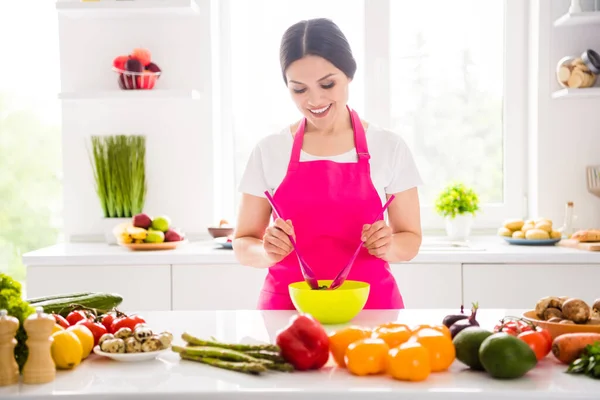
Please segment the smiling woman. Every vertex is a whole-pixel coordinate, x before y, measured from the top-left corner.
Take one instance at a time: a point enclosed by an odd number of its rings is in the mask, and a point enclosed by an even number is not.
[[[238,217],[234,248],[241,264],[269,269],[259,299],[258,309],[294,309],[288,291],[289,284],[303,280],[297,259],[288,236],[296,237],[298,250],[320,280],[334,279],[338,272],[352,257],[357,244],[364,242],[347,279],[370,283],[370,292],[365,309],[403,309],[403,301],[389,266],[389,261],[408,261],[416,255],[421,241],[420,215],[417,188],[421,179],[408,148],[400,136],[361,119],[348,104],[350,86],[357,68],[350,45],[338,26],[329,19],[319,18],[296,22],[283,33],[280,49],[280,64],[284,81],[302,118],[286,128],[259,141],[252,152],[238,188],[243,193]],[[271,208],[264,194],[268,190],[284,215],[275,215],[270,227]],[[388,210],[388,222],[377,217],[385,199],[392,195],[396,196]]]

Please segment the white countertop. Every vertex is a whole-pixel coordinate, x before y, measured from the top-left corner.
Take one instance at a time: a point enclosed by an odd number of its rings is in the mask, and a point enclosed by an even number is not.
[[[0,398],[5,399],[123,399],[220,399],[224,400],[293,399],[314,399],[316,395],[338,395],[340,399],[398,400],[403,399],[432,400],[467,399],[599,399],[600,382],[584,376],[575,376],[564,373],[566,366],[558,363],[551,354],[523,377],[515,380],[494,380],[486,374],[469,371],[457,360],[447,372],[433,373],[425,382],[413,383],[397,381],[388,376],[357,377],[335,366],[332,360],[320,371],[281,373],[272,372],[261,376],[250,376],[189,361],[180,361],[177,354],[169,352],[157,359],[139,363],[119,363],[93,354],[73,371],[58,371],[55,381],[41,385],[15,385],[0,389]],[[203,338],[214,336],[219,340],[229,342],[262,341],[273,342],[276,331],[285,325],[293,311],[175,311],[171,312],[148,312],[143,315],[154,330],[170,329],[174,335],[174,344],[183,344],[180,335],[184,330]],[[400,311],[364,311],[352,323],[370,326],[389,321],[398,320],[408,324],[439,323],[445,315],[457,310],[404,310]],[[520,315],[521,310],[483,310],[478,311],[480,325],[489,329],[504,315]],[[338,328],[330,325],[327,330]]]
[[[232,249],[222,249],[217,243],[210,241],[189,242],[176,250],[154,251],[150,252],[134,251],[119,246],[102,243],[62,243],[24,254],[23,263],[28,266],[83,265],[117,265],[180,264],[212,265],[219,264],[238,264]],[[450,263],[544,263],[591,263],[600,264],[600,252],[593,252],[554,246],[524,246],[510,245],[498,237],[476,237],[469,241],[468,247],[450,247],[443,238],[425,238],[419,254],[410,262],[431,264]]]

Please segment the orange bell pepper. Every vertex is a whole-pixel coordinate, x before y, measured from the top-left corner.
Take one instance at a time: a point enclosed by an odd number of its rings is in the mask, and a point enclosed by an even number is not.
[[[329,345],[330,351],[337,365],[343,368],[346,366],[344,358],[347,349],[350,344],[361,339],[367,338],[371,336],[371,331],[367,328],[356,326],[350,326],[333,332],[329,334]]]
[[[383,339],[377,338],[361,339],[350,344],[347,349],[345,355],[345,363],[349,372],[357,376],[373,375],[383,373],[386,371],[389,346]]]

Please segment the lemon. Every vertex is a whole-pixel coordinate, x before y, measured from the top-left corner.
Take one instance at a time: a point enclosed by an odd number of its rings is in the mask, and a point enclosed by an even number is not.
[[[81,343],[83,352],[82,356],[82,360],[88,357],[92,350],[94,346],[94,337],[90,329],[83,325],[76,325],[68,327],[67,330],[72,332],[77,336]]]
[[[60,325],[56,324],[53,326],[52,333],[52,334],[59,331],[63,331],[65,329]]]
[[[83,347],[78,337],[73,331],[61,330],[52,334],[53,341],[51,347],[51,354],[57,368],[60,369],[71,369],[79,365],[81,362],[83,354]]]

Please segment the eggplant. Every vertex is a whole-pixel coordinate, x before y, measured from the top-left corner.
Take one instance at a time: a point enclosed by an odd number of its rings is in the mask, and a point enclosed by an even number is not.
[[[462,304],[460,314],[455,314],[447,315],[443,320],[443,325],[444,325],[448,328],[456,322],[460,320],[468,318],[468,316],[464,314],[464,307]]]
[[[462,318],[455,321],[449,328],[451,335],[452,339],[461,331],[466,328],[472,326],[480,326],[476,318],[477,311],[478,307],[478,303],[473,303],[470,316],[466,318]]]

